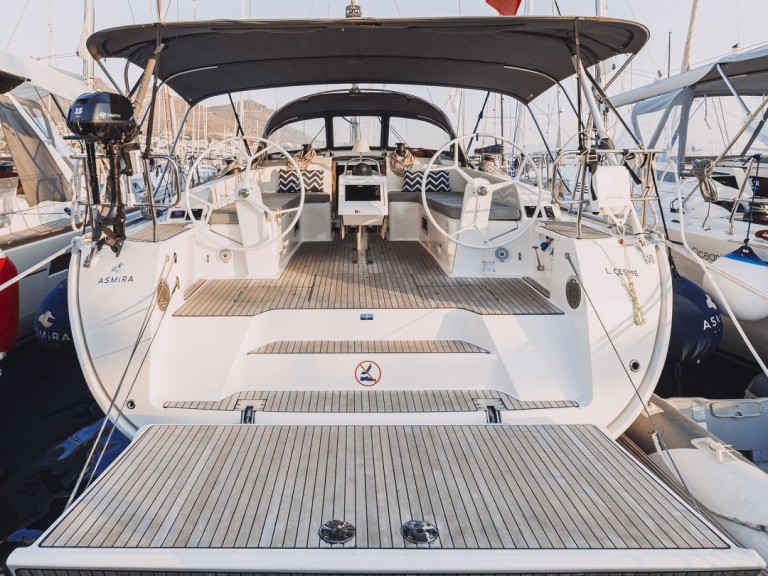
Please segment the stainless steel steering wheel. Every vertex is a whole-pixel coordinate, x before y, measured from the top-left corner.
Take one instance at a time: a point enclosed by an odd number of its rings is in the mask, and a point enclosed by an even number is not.
[[[538,192],[538,201],[534,215],[540,211],[543,199],[543,188],[540,171],[533,160],[523,148],[506,138],[490,134],[474,133],[455,138],[447,143],[433,155],[424,171],[421,186],[422,203],[427,217],[435,229],[452,241],[469,248],[478,249],[492,249],[500,247],[516,240],[526,233],[536,218],[525,219],[521,225],[514,221],[515,226],[505,230],[495,232],[489,237],[490,214],[495,193],[507,187],[517,184],[519,180],[502,175],[503,181],[492,182],[487,178],[480,176],[474,176],[464,171],[458,164],[457,146],[468,140],[484,137],[504,142],[520,153],[524,160],[517,172],[526,164],[530,164],[535,175]],[[429,206],[426,187],[429,172],[447,167],[453,168],[466,182],[464,196],[458,231],[448,232],[437,222]],[[442,153],[454,146],[453,165],[435,165]],[[477,242],[468,241],[466,232],[472,232],[481,239]]]
[[[260,187],[254,175],[254,164],[258,164],[269,155],[270,151],[275,151],[287,159],[290,165],[300,176],[301,170],[292,156],[278,144],[270,140],[252,136],[229,137],[213,144],[197,157],[188,173],[193,174],[202,160],[211,156],[212,152],[227,146],[233,146],[237,158],[242,159],[239,163],[245,166],[244,170],[230,176],[234,181],[234,187],[231,193],[224,195],[220,198],[209,199],[209,191],[214,189],[216,178],[195,188],[203,193],[198,194],[190,187],[191,179],[187,179],[184,191],[187,213],[193,215],[193,209],[203,209],[199,218],[192,217],[192,223],[196,230],[210,242],[219,247],[242,251],[251,250],[268,246],[286,237],[297,226],[304,204],[306,191],[303,178],[299,176],[299,204],[295,207],[274,210],[268,207],[263,201]],[[264,215],[266,222],[278,223],[280,217],[287,214],[293,214],[290,224],[279,234],[273,234],[271,238],[260,238],[251,242],[225,237],[213,232],[210,226],[211,216],[216,210],[233,203],[237,209],[238,203],[242,204],[241,208],[254,209]],[[256,152],[249,152],[245,145],[247,141],[251,146],[256,145]]]

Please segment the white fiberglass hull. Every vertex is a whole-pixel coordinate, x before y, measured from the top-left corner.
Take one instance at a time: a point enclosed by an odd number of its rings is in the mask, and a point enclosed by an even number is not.
[[[666,213],[668,234],[673,248],[672,255],[679,273],[707,290],[709,294],[719,300],[718,295],[712,290],[712,281],[705,281],[705,267],[709,269],[712,278],[724,291],[723,296],[734,306],[739,305],[739,297],[757,298],[760,309],[768,306],[768,288],[761,284],[754,284],[748,276],[734,277],[737,282],[743,283],[746,293],[740,296],[738,292],[728,291],[728,283],[723,281],[717,270],[711,270],[712,265],[725,255],[738,249],[747,235],[748,222],[734,221],[734,234],[729,233],[728,221],[723,209],[718,206],[712,206],[712,216],[706,219],[698,216],[706,207],[697,207],[695,214],[686,214],[683,228],[679,215]],[[753,363],[755,358],[722,304],[720,308],[725,326],[720,349]],[[762,361],[768,362],[768,317],[749,320],[737,316],[737,321]],[[754,233],[765,227],[753,223],[750,227],[749,245],[764,262],[768,262],[768,241],[756,237]]]

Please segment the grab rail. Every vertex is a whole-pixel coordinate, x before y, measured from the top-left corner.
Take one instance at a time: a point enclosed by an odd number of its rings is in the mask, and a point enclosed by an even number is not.
[[[126,174],[122,175],[124,200],[127,207],[134,208],[168,209],[177,207],[181,201],[181,179],[180,170],[175,160],[170,156],[158,154],[152,154],[143,159],[144,169],[141,173],[143,177],[145,192],[148,202],[138,202],[133,192],[130,177]],[[169,168],[173,179],[163,185],[167,187],[172,186],[175,190],[175,197],[172,202],[158,203],[154,201],[155,194],[154,185],[150,176],[152,170],[150,164],[151,160],[162,160],[166,162],[160,182],[165,182]],[[86,184],[83,180],[85,176],[85,154],[74,154],[69,157],[74,161],[72,180],[72,186],[74,191],[73,202],[83,205],[90,203],[80,198],[90,198]],[[100,188],[103,192],[106,185],[103,171],[99,170],[98,179]],[[97,161],[105,161],[107,157],[98,154]],[[105,201],[95,205],[99,206],[109,206],[109,202]],[[79,192],[85,191],[84,195]]]
[[[552,164],[550,176],[552,203],[566,208],[569,213],[576,213],[577,221],[577,229],[580,233],[585,204],[588,206],[592,199],[587,195],[590,187],[587,181],[588,164],[593,162],[600,163],[607,162],[626,166],[636,184],[631,189],[631,201],[641,203],[641,224],[648,228],[649,210],[655,226],[656,220],[656,213],[652,202],[657,200],[657,191],[653,184],[653,176],[655,168],[655,157],[662,150],[630,149],[592,149],[586,150],[570,150],[561,152]],[[572,165],[575,170],[575,179],[572,185],[567,185],[565,175],[569,171],[564,167],[569,159],[575,160]],[[570,197],[563,195],[566,190],[570,191]]]

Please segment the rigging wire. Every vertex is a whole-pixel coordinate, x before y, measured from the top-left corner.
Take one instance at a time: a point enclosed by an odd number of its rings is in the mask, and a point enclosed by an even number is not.
[[[701,510],[698,503],[684,479],[677,466],[672,455],[669,451],[647,405],[643,400],[641,395],[637,387],[633,381],[609,332],[595,306],[571,258],[570,253],[566,252],[565,257],[572,269],[598,321],[628,380],[633,390],[635,396],[641,404],[646,415],[654,431],[655,439],[658,441],[659,447],[666,455],[686,494],[694,508],[701,514]]]
[[[129,397],[138,379],[139,374],[145,363],[156,337],[159,332],[159,326],[165,318],[168,308],[162,311],[158,324],[158,328],[150,339],[145,353],[136,371],[133,381],[126,394],[126,399]],[[98,469],[107,450],[118,420],[123,413],[122,406],[117,415],[116,419],[102,447],[100,454],[93,467],[93,473]],[[171,264],[167,272],[161,281],[166,281],[176,261],[174,256],[171,260]],[[169,300],[179,287],[178,279],[171,291],[169,296]],[[85,488],[88,488],[95,478],[95,474],[92,474],[89,478]],[[99,434],[94,441],[96,446],[100,438]],[[156,298],[154,304],[158,303]]]
[[[5,48],[5,51],[8,51],[10,45],[13,40],[16,33],[18,29],[25,12],[29,4],[30,0],[27,0],[23,8],[11,35]]]
[[[99,441],[104,433],[110,415],[117,405],[117,400],[120,394],[130,367],[146,331],[150,324],[151,318],[158,301],[156,290],[153,295],[123,372],[112,397],[99,430],[84,465],[67,502],[65,506],[65,510],[69,508],[75,499],[83,480],[96,452]],[[143,359],[126,394],[126,400],[131,392],[157,333],[157,330],[151,338]],[[174,253],[173,258],[168,257],[166,264],[170,264],[167,270],[161,272],[161,280],[166,280],[173,268],[176,258]],[[122,414],[122,407],[117,411],[116,424]],[[161,324],[168,307],[161,317],[160,322]],[[105,443],[102,453],[106,451],[107,443]],[[91,484],[92,476],[87,483]],[[176,285],[172,293],[176,291]]]

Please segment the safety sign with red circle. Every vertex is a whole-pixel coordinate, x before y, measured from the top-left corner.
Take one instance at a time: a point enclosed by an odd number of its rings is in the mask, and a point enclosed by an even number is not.
[[[377,363],[367,360],[359,363],[356,367],[355,372],[355,376],[358,383],[364,386],[369,387],[378,383],[381,378],[381,369]]]

